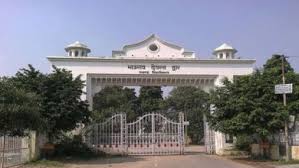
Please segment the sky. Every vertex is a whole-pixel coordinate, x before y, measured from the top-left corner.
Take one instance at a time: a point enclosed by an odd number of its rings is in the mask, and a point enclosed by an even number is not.
[[[178,45],[195,52],[200,59],[207,59],[211,57],[213,49],[225,42],[235,47],[238,51],[237,55],[242,58],[257,59],[256,67],[260,67],[275,53],[281,53],[291,56],[299,56],[299,0],[181,0],[77,0],[0,0],[0,76],[14,75],[19,69],[31,64],[42,72],[49,73],[50,65],[46,57],[53,56],[66,55],[63,47],[77,40],[86,44],[92,49],[91,56],[111,56],[111,51],[120,49],[125,45],[140,41],[154,33],[164,40]],[[299,57],[290,57],[289,60],[297,72],[299,72]]]

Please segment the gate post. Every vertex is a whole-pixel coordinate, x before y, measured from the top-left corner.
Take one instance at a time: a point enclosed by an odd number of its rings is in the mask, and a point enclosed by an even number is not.
[[[179,123],[180,127],[179,125],[180,129],[179,135],[180,143],[179,141],[180,145],[180,154],[184,154],[185,137],[184,132],[184,114],[185,113],[181,112],[179,114],[179,121],[180,125]]]
[[[120,135],[121,133],[120,137],[122,152],[123,154],[127,154],[127,136],[128,138],[127,131],[126,115],[125,113],[121,113],[120,116],[121,116],[121,120],[120,123],[121,121],[120,125],[121,123],[120,127],[121,131],[120,129]]]
[[[156,144],[155,143],[155,115],[153,112],[151,115],[151,120],[152,118],[151,122],[152,120],[152,155],[154,155],[155,151],[154,149]]]
[[[207,120],[207,116],[205,115],[203,116],[204,124],[204,135],[206,151],[209,154],[214,154],[216,152],[215,141],[215,131],[211,129],[209,125]],[[210,113],[212,114],[215,110],[215,108],[213,104],[211,104],[210,107]]]

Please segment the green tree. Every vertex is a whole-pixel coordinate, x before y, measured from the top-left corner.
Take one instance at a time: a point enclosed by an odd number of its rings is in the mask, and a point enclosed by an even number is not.
[[[139,107],[138,111],[140,116],[146,113],[155,111],[160,110],[161,110],[161,106],[163,99],[163,95],[162,97],[163,92],[160,86],[142,86],[140,89],[140,93],[138,99]]]
[[[288,115],[292,115],[295,117],[294,121],[295,123],[298,119],[299,111],[299,74],[294,72],[294,70],[286,59],[285,57],[284,60],[284,66],[286,83],[293,83],[293,93],[287,95],[287,108],[285,109],[288,114]],[[272,75],[273,76],[277,77],[275,78],[272,77],[273,83],[277,84],[281,84],[282,82],[282,76],[281,61],[282,57],[279,55],[273,55],[272,59],[269,59],[264,66],[264,75],[269,77],[270,79]],[[275,100],[279,102],[282,102],[282,95],[276,95],[276,99]],[[293,126],[290,131],[294,131],[296,127],[294,123],[293,122]]]
[[[82,123],[85,123],[89,121],[90,112],[88,109],[88,104],[86,101],[82,101],[80,97],[83,94],[82,89],[84,86],[84,82],[79,78],[81,76],[73,77],[71,72],[67,71],[64,69],[59,69],[53,66],[53,72],[47,75],[42,74],[29,65],[29,69],[21,69],[16,75],[13,79],[16,86],[29,92],[33,92],[39,96],[41,100],[41,107],[39,111],[42,117],[46,122],[46,127],[45,131],[48,133],[50,140],[52,140],[61,133],[65,131],[70,131],[74,129]]]
[[[112,116],[112,115],[116,113],[123,112],[127,114],[127,119],[130,121],[136,118],[137,100],[134,89],[124,88],[120,86],[109,86],[104,88],[99,92],[94,95],[93,100],[93,111],[94,109],[92,116],[93,120],[99,121]]]
[[[83,94],[82,89],[84,86],[84,82],[80,79],[80,75],[74,78],[71,72],[64,69],[59,69],[53,66],[53,72],[47,76],[46,80],[43,82],[41,95],[43,108],[42,109],[42,115],[47,119],[47,123],[50,136],[57,135],[64,131],[70,131],[76,128],[81,123],[87,123],[89,120],[90,112],[88,109],[88,105],[87,101],[81,101],[81,95]]]
[[[47,76],[43,74],[39,71],[34,68],[30,63],[28,66],[28,69],[24,68],[20,69],[12,79],[16,87],[24,89],[28,92],[33,92],[39,95],[40,94],[42,93],[42,85],[44,81],[45,81]]]
[[[174,88],[171,92],[169,96],[165,101],[167,108],[170,112],[168,115],[171,114],[171,118],[177,117],[178,116],[178,112],[184,112],[187,122],[188,120],[190,124],[188,127],[188,135],[191,139],[193,144],[199,144],[204,136],[203,118],[203,114],[208,112],[209,110],[209,94],[195,87],[189,86],[183,86],[185,87],[180,87]],[[177,113],[173,113],[172,111],[176,112]]]
[[[298,75],[296,75],[290,65],[286,60],[286,66],[285,71],[288,83],[293,83],[295,87],[293,95],[288,95],[288,99],[289,103],[288,108],[284,108],[282,104],[282,96],[274,94],[274,88],[275,84],[282,83],[281,78],[281,58],[275,54],[264,66],[263,70],[256,70],[252,75],[236,77],[233,82],[226,79],[223,81],[224,87],[218,87],[211,95],[211,101],[216,107],[214,112],[209,117],[209,122],[212,127],[213,128],[218,131],[237,136],[248,135],[250,136],[255,135],[259,138],[255,139],[260,142],[263,141],[268,141],[270,136],[280,131],[283,127],[284,120],[287,119],[289,111],[290,112],[294,113],[299,111],[298,104]]]
[[[40,101],[39,97],[35,94],[30,92],[27,92],[23,89],[15,87],[13,82],[8,78],[0,78],[0,134],[17,135],[23,135],[29,130],[38,130],[42,128],[43,122],[39,112],[40,105]]]

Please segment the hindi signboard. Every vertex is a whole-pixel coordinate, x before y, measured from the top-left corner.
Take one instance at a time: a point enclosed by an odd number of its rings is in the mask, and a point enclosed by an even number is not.
[[[292,93],[293,88],[292,85],[293,84],[277,84],[279,85],[275,85],[275,94],[287,94]]]

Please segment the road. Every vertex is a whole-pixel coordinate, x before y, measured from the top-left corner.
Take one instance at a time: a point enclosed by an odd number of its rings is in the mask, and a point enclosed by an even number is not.
[[[243,164],[232,161],[218,156],[212,155],[208,155],[204,154],[205,150],[204,146],[190,146],[185,148],[186,155],[180,155],[158,156],[134,156],[120,157],[104,158],[95,160],[72,163],[67,164],[66,167],[71,168],[253,168],[253,167]]]
[[[205,148],[202,146],[189,146],[185,148],[185,155],[179,155],[157,156],[110,156],[108,157],[89,160],[66,160],[61,168],[254,168],[251,166],[238,162],[233,161],[219,156],[213,155],[209,155],[205,154]],[[26,168],[47,168],[47,166],[37,166],[27,165]],[[264,168],[264,166],[261,167]]]
[[[87,161],[78,162],[74,163],[68,163],[65,167],[72,168],[129,168],[202,168],[253,168],[253,167],[239,163],[226,159],[216,156],[207,155],[203,154],[190,154],[188,155],[183,155],[161,156],[145,156],[139,157],[135,156],[127,157],[117,157]]]
[[[82,161],[84,160],[64,160],[62,165],[58,168],[275,168],[299,168],[299,165],[273,165],[266,162],[257,162],[242,160],[234,161],[219,156],[213,155],[209,155],[205,154],[205,150],[204,146],[189,146],[185,148],[185,155],[154,156],[110,156],[105,158],[101,158]],[[46,164],[38,165],[31,164],[21,167],[24,168],[48,168],[52,167]]]

